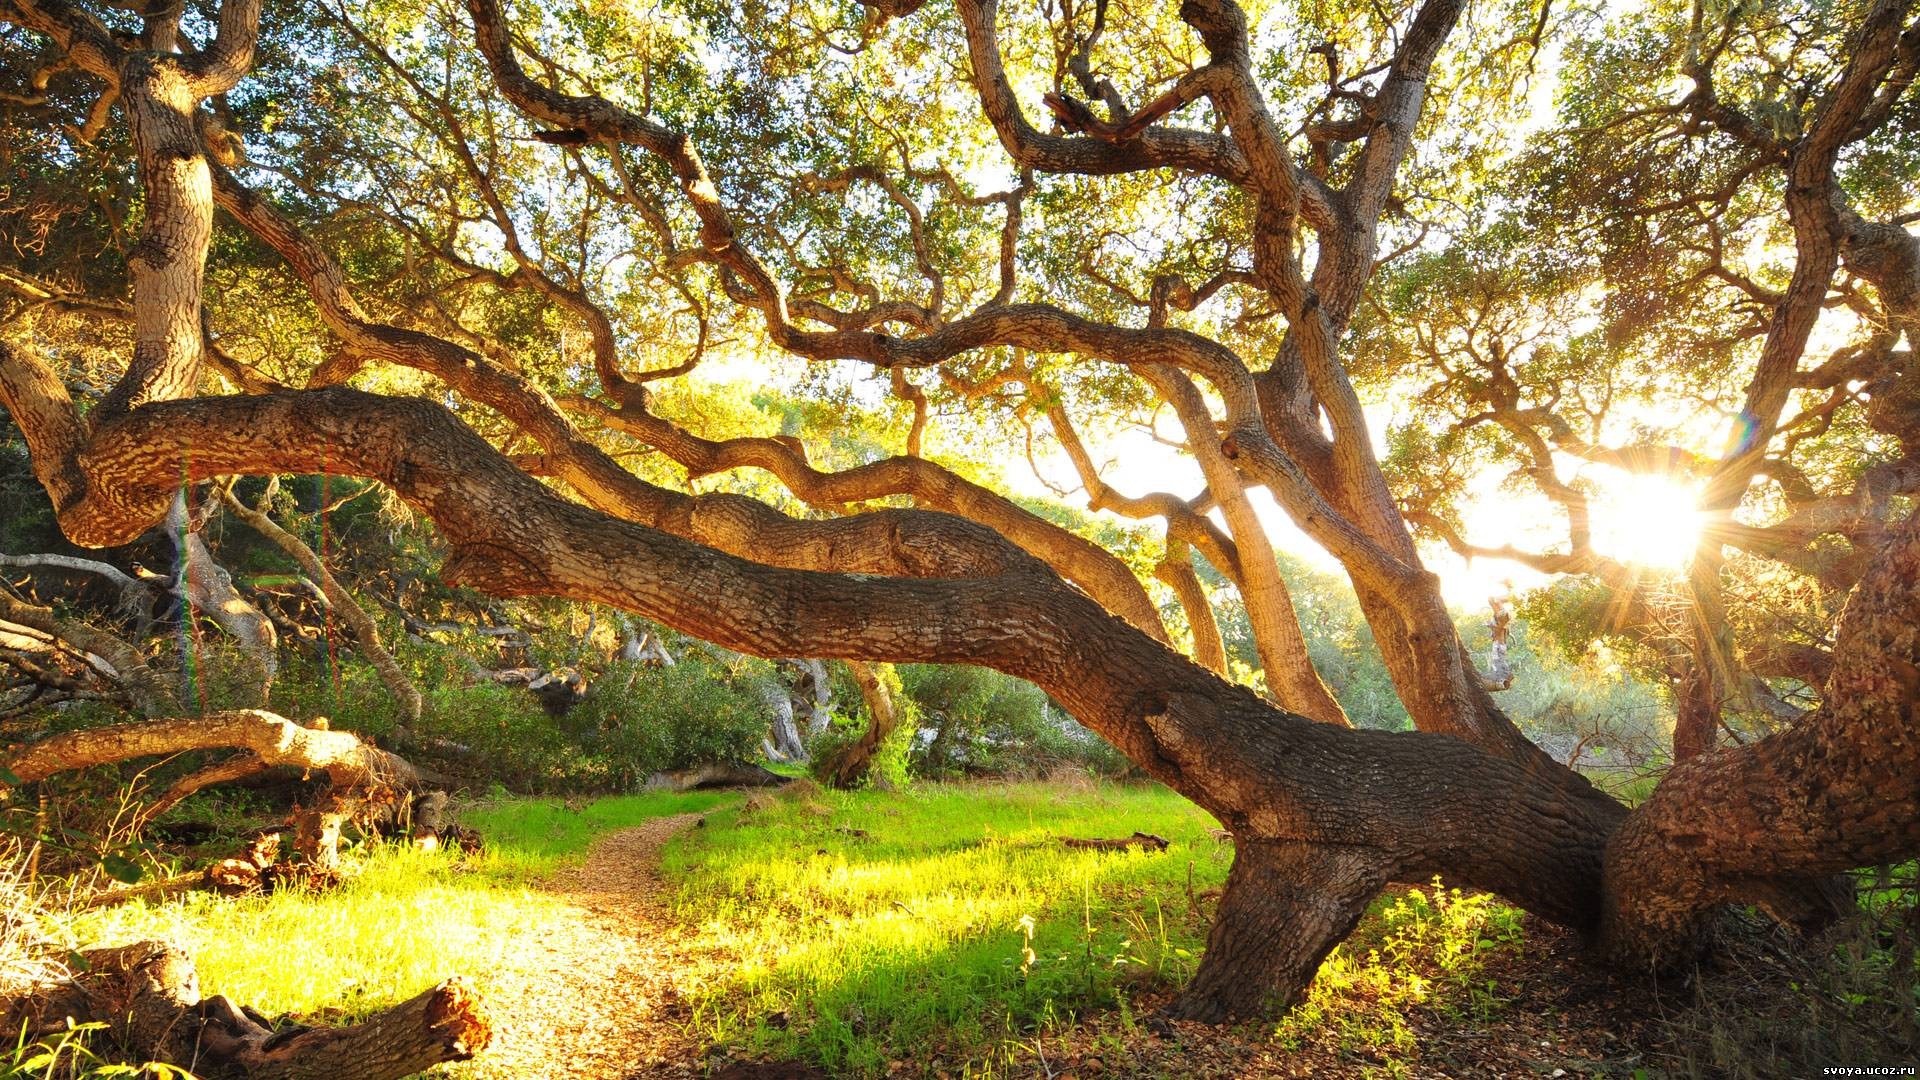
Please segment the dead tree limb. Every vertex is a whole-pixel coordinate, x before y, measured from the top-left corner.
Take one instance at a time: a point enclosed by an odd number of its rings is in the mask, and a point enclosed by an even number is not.
[[[326,801],[295,816],[299,853],[322,872],[336,866],[339,828],[354,815],[393,804],[423,784],[419,772],[406,760],[363,741],[351,733],[304,726],[272,713],[250,709],[219,712],[196,718],[153,720],[66,732],[29,743],[0,758],[0,766],[22,783],[31,783],[58,773],[141,758],[228,747],[249,752],[261,767],[290,766],[326,774],[332,786]],[[221,763],[201,771],[217,779],[238,766]]]
[[[444,1062],[469,1060],[489,1044],[492,1032],[484,1001],[471,985],[458,976],[355,1024],[335,1027],[279,1026],[221,996],[202,999],[192,959],[175,946],[152,941],[82,953],[83,970],[67,982],[0,1003],[0,1015],[10,1031],[49,1032],[64,1028],[68,1020],[103,1023],[118,1051],[130,1058],[188,1066],[201,1076],[242,1076],[250,1080],[311,1080],[318,1077],[353,1077],[357,1080],[400,1080]]]
[[[1061,837],[1061,843],[1066,847],[1079,849],[1120,850],[1137,847],[1143,850],[1164,851],[1169,847],[1169,841],[1157,835],[1137,831],[1128,837],[1101,839]]]
[[[340,618],[383,683],[401,705],[406,720],[398,734],[402,746],[410,742],[411,726],[419,721],[422,711],[422,695],[381,642],[377,626],[365,610],[334,576],[314,551],[301,539],[275,522],[263,509],[249,508],[234,495],[230,488],[222,487],[219,491],[228,512],[265,537],[298,563],[306,575],[317,584],[326,601]],[[263,508],[271,497],[271,489],[262,501]]]

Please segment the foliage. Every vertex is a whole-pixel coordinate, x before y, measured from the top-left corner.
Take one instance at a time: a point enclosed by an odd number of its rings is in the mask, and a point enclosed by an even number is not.
[[[920,775],[939,778],[960,775],[990,775],[1039,776],[1061,765],[1083,765],[1103,775],[1120,775],[1133,767],[1110,744],[1065,716],[1033,684],[986,669],[946,665],[903,665],[899,670],[907,698],[914,702],[924,720],[911,749],[911,767]]]
[[[744,657],[722,662],[694,651],[672,666],[651,668],[617,662],[590,683],[584,700],[565,715],[564,726],[578,739],[612,790],[629,790],[654,773],[705,764],[742,762],[756,758],[768,725],[768,714],[756,685],[774,678],[770,664]]]

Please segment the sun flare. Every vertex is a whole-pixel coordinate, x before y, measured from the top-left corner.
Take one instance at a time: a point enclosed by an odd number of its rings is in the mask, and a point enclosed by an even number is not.
[[[1657,475],[1618,478],[1607,483],[1591,502],[1593,544],[1599,552],[1635,565],[1672,570],[1683,568],[1690,561],[1703,527],[1697,488],[1670,476]]]

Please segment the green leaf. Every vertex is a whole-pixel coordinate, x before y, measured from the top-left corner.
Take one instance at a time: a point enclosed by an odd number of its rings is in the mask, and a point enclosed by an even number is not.
[[[136,884],[142,880],[144,873],[140,866],[126,857],[115,854],[109,854],[102,857],[100,863],[101,867],[109,877],[126,884]]]
[[[0,767],[0,785],[11,786],[20,786],[25,783],[14,773],[4,767]]]

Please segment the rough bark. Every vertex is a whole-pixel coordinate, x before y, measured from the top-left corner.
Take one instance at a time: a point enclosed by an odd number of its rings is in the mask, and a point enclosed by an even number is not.
[[[1920,519],[1909,518],[1892,532],[1890,544],[1852,595],[1838,628],[1832,673],[1825,684],[1822,706],[1788,730],[1739,749],[1700,754],[1678,764],[1613,838],[1607,857],[1605,934],[1615,953],[1643,962],[1674,962],[1693,949],[1704,921],[1716,904],[1746,894],[1756,879],[1812,879],[1860,866],[1895,861],[1920,849],[1920,804],[1915,785],[1920,773]],[[1762,896],[1783,906],[1780,914],[1797,921],[1806,909],[1805,889]]]
[[[1168,1011],[1177,1017],[1214,1023],[1263,1015],[1292,1004],[1302,995],[1327,953],[1350,933],[1387,877],[1382,865],[1362,849],[1236,839],[1236,855],[1198,971]]]
[[[360,1080],[401,1080],[441,1063],[469,1060],[489,1044],[492,1030],[481,997],[464,979],[454,978],[355,1024],[336,1027],[276,1027],[262,1017],[220,996],[202,999],[192,960],[175,946],[157,942],[142,942],[122,947],[87,951],[84,970],[67,984],[0,1004],[8,1031],[50,1032],[64,1028],[68,1020],[102,1023],[126,1057],[185,1066],[209,1080],[230,1077],[252,1080],[327,1080],[350,1076]]]

